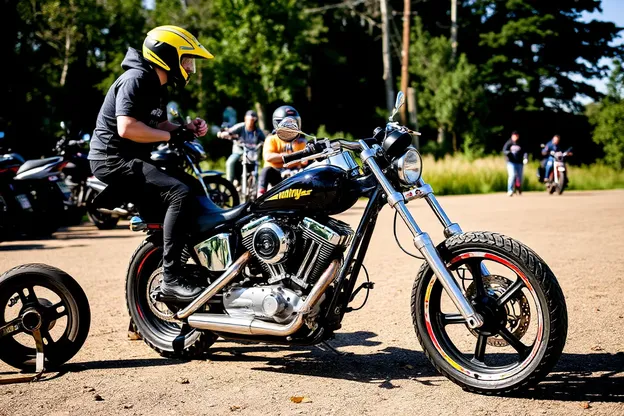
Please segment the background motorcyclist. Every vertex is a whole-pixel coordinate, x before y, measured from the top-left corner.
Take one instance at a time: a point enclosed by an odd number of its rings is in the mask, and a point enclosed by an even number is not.
[[[518,177],[521,187],[523,175],[523,151],[519,141],[519,133],[515,131],[511,133],[511,137],[505,144],[503,148],[503,153],[505,156],[507,161],[508,183],[507,191],[509,196],[512,196],[514,192],[514,182]]]
[[[279,138],[274,130],[272,134],[266,138],[263,148],[264,167],[260,174],[258,190],[258,196],[265,193],[269,185],[273,186],[282,181],[281,171],[283,168],[283,160],[281,156],[302,150],[306,147],[306,140],[301,135],[297,136],[291,141],[287,142]],[[286,105],[278,108],[274,111],[272,118],[273,126],[275,130],[284,117],[293,117],[297,122],[298,129],[301,130],[301,117],[294,107]],[[306,162],[291,166],[291,168],[301,168]]]
[[[224,131],[216,133],[218,138],[227,139],[238,139],[244,143],[257,145],[265,140],[265,134],[257,125],[258,116],[255,111],[249,110],[245,115],[244,122],[239,123]],[[231,183],[235,178],[236,166],[243,153],[243,148],[234,142],[232,149],[232,153],[228,158],[226,162],[226,177]]]
[[[560,140],[561,140],[559,135],[554,135],[551,141],[546,144],[542,150],[542,155],[546,157],[541,162],[544,172],[544,181],[548,181],[554,165],[554,160],[550,153],[552,151],[557,152],[562,151],[562,147],[560,145]]]
[[[206,122],[198,118],[184,127],[168,122],[166,113],[167,93],[166,86],[171,84],[182,89],[187,83],[191,74],[195,72],[195,58],[208,59],[214,58],[189,32],[177,26],[162,26],[149,31],[144,41],[142,52],[130,47],[122,64],[125,71],[110,87],[99,113],[90,146],[89,157],[93,173],[98,179],[123,191],[136,194],[141,203],[156,199],[164,203],[166,210],[163,227],[163,279],[160,289],[163,296],[181,300],[191,300],[203,289],[183,278],[180,258],[184,246],[192,200],[189,186],[159,169],[150,162],[150,153],[155,142],[165,142],[180,143],[207,134]]]

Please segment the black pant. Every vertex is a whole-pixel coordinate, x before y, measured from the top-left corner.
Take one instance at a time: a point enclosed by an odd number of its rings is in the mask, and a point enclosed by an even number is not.
[[[165,212],[163,227],[163,241],[164,245],[163,262],[164,273],[166,278],[170,278],[179,273],[181,254],[185,245],[185,238],[189,225],[189,216],[192,200],[190,187],[181,180],[169,175],[150,163],[139,159],[130,159],[112,158],[105,161],[91,161],[91,167],[94,174],[99,180],[118,189],[130,198],[141,209],[159,201],[164,204]]]
[[[269,185],[275,186],[282,181],[280,170],[276,168],[272,167],[266,167],[262,169],[259,178],[259,190],[262,192],[266,191]]]

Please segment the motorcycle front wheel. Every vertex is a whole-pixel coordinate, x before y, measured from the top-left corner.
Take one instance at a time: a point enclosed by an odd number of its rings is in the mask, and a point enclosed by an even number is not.
[[[558,185],[557,186],[557,192],[560,196],[563,193],[567,184],[567,180],[566,173],[564,172],[560,172],[560,181]]]
[[[567,335],[567,312],[564,296],[554,275],[542,259],[527,246],[503,235],[487,232],[472,232],[454,236],[441,243],[438,250],[449,270],[475,309],[484,319],[484,325],[476,329],[470,329],[427,263],[422,266],[413,286],[411,304],[413,323],[420,343],[426,355],[439,372],[466,390],[482,394],[506,394],[535,385],[547,375],[560,357]]]

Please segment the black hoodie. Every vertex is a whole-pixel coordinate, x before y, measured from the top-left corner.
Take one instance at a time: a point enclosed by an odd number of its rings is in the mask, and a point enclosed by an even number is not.
[[[167,120],[166,111],[167,90],[165,86],[161,86],[160,81],[156,72],[148,61],[143,58],[139,51],[130,47],[121,65],[125,71],[109,88],[97,118],[96,126],[90,144],[90,150],[88,158],[92,160],[104,160],[114,158],[120,158],[129,159],[133,158],[148,159],[152,148],[152,144],[141,144],[119,136],[117,128],[117,116],[127,116],[132,117],[154,128],[161,122]]]

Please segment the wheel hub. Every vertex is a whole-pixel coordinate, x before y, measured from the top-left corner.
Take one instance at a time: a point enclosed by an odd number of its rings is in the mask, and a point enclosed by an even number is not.
[[[479,298],[476,297],[476,289],[473,282],[469,285],[466,291],[467,297],[473,300],[473,304],[476,311],[482,315],[484,319],[484,325],[479,328],[469,330],[476,338],[479,335],[484,335],[488,337],[487,344],[496,347],[504,347],[509,345],[498,333],[499,329],[506,327],[516,338],[521,339],[526,333],[530,323],[530,308],[529,303],[525,295],[520,290],[507,302],[502,307],[496,304],[498,298],[502,296],[513,283],[512,281],[502,276],[493,275],[483,276],[483,284],[486,292],[486,296]]]
[[[37,330],[41,327],[42,323],[42,318],[40,313],[36,309],[32,308],[28,308],[22,313],[21,317],[23,326],[26,331],[32,332]]]

